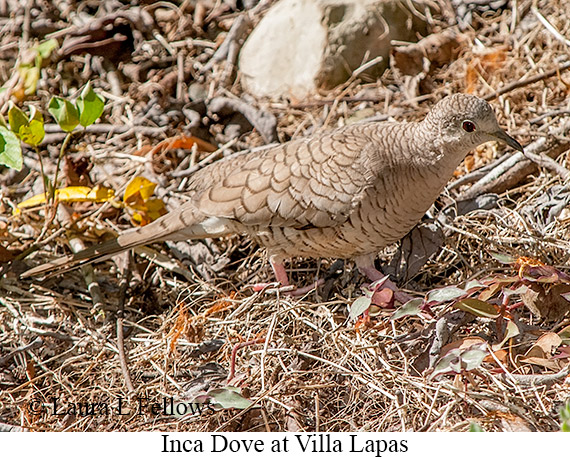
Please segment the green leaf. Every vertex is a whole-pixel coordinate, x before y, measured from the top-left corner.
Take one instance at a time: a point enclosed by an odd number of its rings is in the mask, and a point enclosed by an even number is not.
[[[521,285],[515,289],[504,288],[503,291],[503,295],[506,296],[517,295],[521,295],[527,293],[529,289],[529,287],[525,285]]]
[[[509,320],[508,319],[505,332],[505,336],[501,342],[492,346],[493,351],[497,351],[502,348],[503,345],[510,339],[520,334],[520,331],[517,326],[513,321]]]
[[[46,59],[50,57],[53,51],[58,48],[59,45],[57,39],[51,39],[42,42],[36,46],[36,50],[38,54],[42,59]]]
[[[70,133],[79,123],[79,114],[76,106],[69,101],[60,97],[52,97],[48,106],[48,110],[63,130]]]
[[[20,131],[22,127],[29,125],[29,120],[22,110],[15,105],[11,103],[8,112],[8,121],[10,125],[10,129],[20,138]]]
[[[381,288],[382,285],[387,282],[389,278],[388,276],[384,276],[384,277],[380,279],[375,281],[369,286],[369,290],[373,293]]]
[[[79,111],[79,121],[82,126],[86,127],[94,123],[101,115],[104,109],[104,101],[103,97],[95,93],[92,88],[90,81],[88,83],[82,92],[76,103]]]
[[[19,171],[22,169],[23,159],[21,145],[20,141],[13,132],[4,127],[0,126],[0,164],[1,164]]]
[[[566,345],[570,345],[570,325],[568,325],[558,332],[558,336],[562,339],[562,344]]]
[[[473,346],[463,353],[461,357],[465,371],[469,371],[480,367],[483,361],[488,354],[488,352],[482,348]]]
[[[27,126],[22,126],[20,129],[20,137],[22,141],[30,145],[35,146],[39,145],[43,140],[45,136],[44,123],[43,115],[32,105],[30,108],[30,120]]]
[[[474,289],[480,288],[484,288],[488,287],[488,284],[485,284],[477,280],[469,280],[465,285],[464,289],[466,292],[471,290]]]
[[[427,303],[435,302],[440,303],[453,300],[466,295],[466,291],[455,286],[451,286],[440,289],[433,290],[428,293],[426,300]]]
[[[565,406],[560,410],[561,426],[561,431],[566,432],[570,432],[570,402],[567,402]]]
[[[450,351],[444,356],[438,360],[434,367],[434,370],[429,377],[430,380],[442,374],[455,373],[457,372],[456,366],[460,365],[459,350],[455,349]]]
[[[402,306],[395,311],[390,318],[390,320],[396,320],[403,317],[408,316],[419,315],[422,310],[423,300],[420,298],[416,298],[410,300]]]
[[[506,254],[495,252],[489,252],[490,255],[501,263],[506,264],[512,264],[516,262],[517,258]]]
[[[466,298],[454,304],[454,308],[459,309],[472,314],[478,317],[488,318],[495,319],[500,315],[492,304],[481,300],[476,299]]]
[[[429,377],[431,379],[443,374],[455,373],[458,374],[464,371],[469,371],[480,367],[483,361],[488,354],[484,344],[476,344],[465,349],[452,349],[435,364],[434,370]]]
[[[352,304],[350,308],[349,319],[355,319],[362,314],[367,310],[368,310],[371,304],[371,297],[358,297]]]
[[[475,422],[471,422],[469,426],[469,432],[484,432],[484,430],[479,423]]]
[[[208,395],[211,399],[213,404],[219,406],[224,409],[232,408],[241,409],[245,409],[249,407],[253,404],[251,400],[244,398],[241,394],[241,389],[234,387],[224,387],[226,388],[215,389],[208,391]]]

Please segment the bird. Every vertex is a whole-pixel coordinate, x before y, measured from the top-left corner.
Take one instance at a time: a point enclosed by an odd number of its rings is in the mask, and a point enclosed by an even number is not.
[[[483,143],[497,140],[523,152],[521,144],[502,130],[489,103],[473,95],[459,93],[442,98],[420,122],[365,121],[351,124],[313,136],[300,138],[265,149],[230,155],[199,170],[192,175],[187,188],[188,201],[150,224],[124,232],[114,239],[30,269],[23,274],[23,278],[64,270],[107,258],[136,246],[170,240],[174,241],[221,237],[238,233],[247,235],[265,249],[277,281],[283,286],[290,285],[284,262],[291,257],[353,259],[359,271],[373,281],[385,280],[384,286],[399,294],[397,286],[374,267],[374,261],[380,250],[398,241],[412,229],[435,201],[467,153]],[[315,286],[297,289],[301,294]],[[408,298],[405,294],[394,296]]]

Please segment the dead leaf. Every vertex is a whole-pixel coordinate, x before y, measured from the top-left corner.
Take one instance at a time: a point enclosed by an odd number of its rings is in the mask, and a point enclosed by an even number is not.
[[[92,167],[92,163],[86,156],[76,157],[69,155],[64,155],[64,164],[63,171],[66,178],[66,182],[67,186],[87,186],[91,187],[92,183],[89,176],[89,172]]]
[[[496,283],[491,283],[487,289],[482,291],[479,295],[479,299],[483,301],[487,301],[498,293],[504,286],[505,285],[499,282],[494,282]]]
[[[140,156],[144,156],[150,152],[154,155],[172,150],[173,149],[186,149],[190,150],[195,144],[199,151],[209,152],[213,152],[217,150],[217,147],[206,141],[194,136],[179,135],[174,137],[166,139],[153,146],[147,145],[134,152],[134,155]]]
[[[0,263],[11,262],[9,261],[15,260],[13,259],[23,251],[20,250],[10,250],[0,245]]]
[[[556,372],[561,370],[567,363],[563,360],[559,359],[549,359],[538,357],[521,357],[519,360],[522,362],[544,367]]]
[[[531,283],[527,292],[520,296],[525,306],[537,317],[550,321],[557,321],[567,314],[570,309],[570,302],[561,295],[570,292],[570,285],[566,284],[558,284],[551,286],[547,284],[535,283]]]
[[[485,340],[479,337],[467,337],[462,339],[451,342],[442,347],[441,352],[441,356],[445,355],[450,351],[454,349],[466,349],[474,345],[483,345],[486,343]]]
[[[561,337],[557,334],[552,332],[547,332],[540,336],[531,348],[525,355],[525,357],[533,357],[550,359],[553,355],[554,351],[561,345],[562,341]]]
[[[98,18],[82,21],[82,25],[70,27],[52,35],[53,38],[65,38],[57,55],[61,58],[66,58],[72,55],[83,54],[100,55],[116,63],[130,60],[135,44],[135,34],[145,33],[153,28],[153,20],[149,12],[141,8],[131,7],[131,8],[114,12]]]
[[[507,350],[502,349],[498,349],[500,350],[494,351],[484,359],[484,362],[492,364],[497,365],[495,358],[499,360],[503,364],[507,363],[509,354]]]
[[[497,344],[492,345],[492,351],[499,351],[508,340],[517,336],[521,333],[517,325],[511,320],[507,320],[506,326],[504,334],[503,340]]]
[[[437,68],[449,63],[457,57],[464,37],[450,30],[446,30],[439,33],[434,33],[429,35],[418,42],[401,46],[396,46],[392,49],[391,58],[391,66],[396,68],[404,75],[409,75],[413,76],[423,71],[430,72]]]
[[[139,176],[132,179],[126,188],[123,199],[124,203],[130,206],[143,205],[145,201],[149,199],[153,194],[157,184],[143,177]]]
[[[466,93],[475,93],[481,84],[479,78],[481,78],[490,83],[491,77],[497,75],[499,70],[503,67],[506,61],[506,49],[502,48],[498,49],[490,49],[486,48],[485,52],[475,56],[468,64],[465,77],[466,89]]]
[[[273,114],[266,110],[256,108],[249,103],[238,99],[218,96],[211,99],[208,104],[208,109],[211,113],[215,113],[222,117],[229,117],[235,113],[239,113],[245,117],[252,127],[258,131],[266,143],[271,143],[277,141],[277,120]]]
[[[502,431],[507,432],[531,432],[533,431],[530,427],[528,422],[522,418],[513,414],[509,413],[497,412],[497,416],[500,416],[501,425]]]

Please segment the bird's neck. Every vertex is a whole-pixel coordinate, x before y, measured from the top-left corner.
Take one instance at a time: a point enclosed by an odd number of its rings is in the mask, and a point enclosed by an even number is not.
[[[468,152],[472,149],[471,145],[458,141],[457,142],[445,140],[437,126],[424,121],[414,124],[412,139],[414,145],[414,149],[422,152],[414,156],[413,161],[417,166],[433,170],[435,172],[442,175],[442,179],[448,179],[453,171],[457,168]]]

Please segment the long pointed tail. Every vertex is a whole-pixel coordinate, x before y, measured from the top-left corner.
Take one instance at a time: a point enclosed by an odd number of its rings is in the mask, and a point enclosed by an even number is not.
[[[112,240],[88,248],[72,255],[66,256],[35,267],[23,273],[21,278],[46,274],[56,270],[65,271],[93,262],[104,260],[114,255],[137,246],[168,240],[194,239],[225,235],[224,230],[218,230],[218,233],[211,233],[208,227],[204,227],[203,220],[203,215],[198,215],[194,206],[187,203],[173,212],[169,213],[150,224],[124,233]]]

